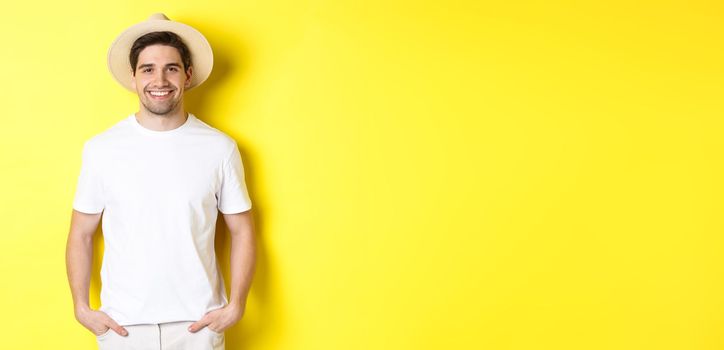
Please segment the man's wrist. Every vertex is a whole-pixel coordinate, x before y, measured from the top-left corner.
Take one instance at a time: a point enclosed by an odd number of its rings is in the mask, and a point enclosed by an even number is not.
[[[228,306],[227,304],[227,308],[231,310],[233,312],[239,315],[239,318],[241,318],[241,314],[242,316],[246,307],[246,301],[244,300],[230,300]]]
[[[231,300],[228,302],[228,306],[234,308],[239,308],[242,304],[242,302],[238,300]]]
[[[83,313],[90,311],[92,310],[88,304],[77,304],[74,306],[74,310],[76,314]]]

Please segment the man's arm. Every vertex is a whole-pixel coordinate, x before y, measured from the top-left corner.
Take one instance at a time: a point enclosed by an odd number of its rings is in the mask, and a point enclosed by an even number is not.
[[[241,213],[229,214],[222,213],[231,236],[230,269],[231,279],[229,304],[223,308],[211,311],[188,327],[189,331],[195,332],[206,326],[216,332],[223,332],[241,319],[244,313],[247,299],[255,267],[256,255],[256,244],[252,212],[249,210]]]
[[[229,303],[241,306],[245,305],[251,284],[255,267],[256,255],[256,244],[252,211],[249,210],[245,212],[233,214],[223,214],[225,221],[230,233],[231,239],[230,266],[231,283],[230,286],[230,298]]]
[[[93,251],[93,237],[98,227],[102,213],[94,214],[87,214],[73,210],[71,221],[71,226],[67,241],[66,252],[66,267],[74,305],[76,313],[85,309],[90,309],[89,302],[89,287],[92,261]]]
[[[126,334],[125,329],[118,324],[103,312],[92,310],[89,305],[89,289],[93,251],[93,237],[98,227],[102,213],[88,214],[73,210],[70,230],[67,241],[66,252],[66,263],[67,273],[74,305],[75,318],[83,325],[98,336],[110,328],[122,335]]]

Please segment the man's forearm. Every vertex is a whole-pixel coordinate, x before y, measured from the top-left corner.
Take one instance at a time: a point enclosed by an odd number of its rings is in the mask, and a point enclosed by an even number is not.
[[[230,268],[231,279],[229,304],[244,305],[250,288],[255,268],[256,254],[256,243],[252,226],[246,226],[239,232],[232,232],[231,237]]]
[[[90,308],[89,303],[89,289],[93,251],[93,243],[92,238],[88,239],[78,235],[69,234],[66,250],[66,263],[67,273],[74,305],[76,311]]]

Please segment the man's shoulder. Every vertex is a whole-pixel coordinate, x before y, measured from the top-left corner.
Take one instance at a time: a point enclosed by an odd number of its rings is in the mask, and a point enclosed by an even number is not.
[[[123,136],[127,131],[129,127],[128,122],[128,117],[121,120],[114,123],[114,124],[102,131],[92,135],[85,142],[84,147],[91,149],[98,149],[113,143],[116,139],[123,138]]]
[[[194,118],[197,122],[197,128],[216,145],[220,147],[225,149],[229,149],[237,146],[236,141],[231,136],[224,132],[208,124],[202,120],[197,117]]]

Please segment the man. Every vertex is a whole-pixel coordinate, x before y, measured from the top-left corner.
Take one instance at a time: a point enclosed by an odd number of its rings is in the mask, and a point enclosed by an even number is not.
[[[130,27],[117,38],[108,52],[109,69],[120,84],[138,94],[140,110],[86,141],[83,147],[82,164],[75,195],[66,255],[67,270],[77,320],[96,335],[100,349],[225,349],[224,331],[239,321],[243,314],[255,263],[255,245],[250,200],[245,184],[243,166],[237,144],[231,137],[208,125],[184,110],[183,100],[184,92],[200,84],[210,75],[213,59],[211,48],[202,34],[187,25],[172,21],[162,14],[155,14],[148,20]],[[218,270],[214,247],[215,227],[218,211],[222,213],[231,234],[231,296],[227,299],[224,281]],[[100,222],[101,216],[105,247],[101,272],[101,307],[97,310],[90,309],[88,298],[94,234]]]

